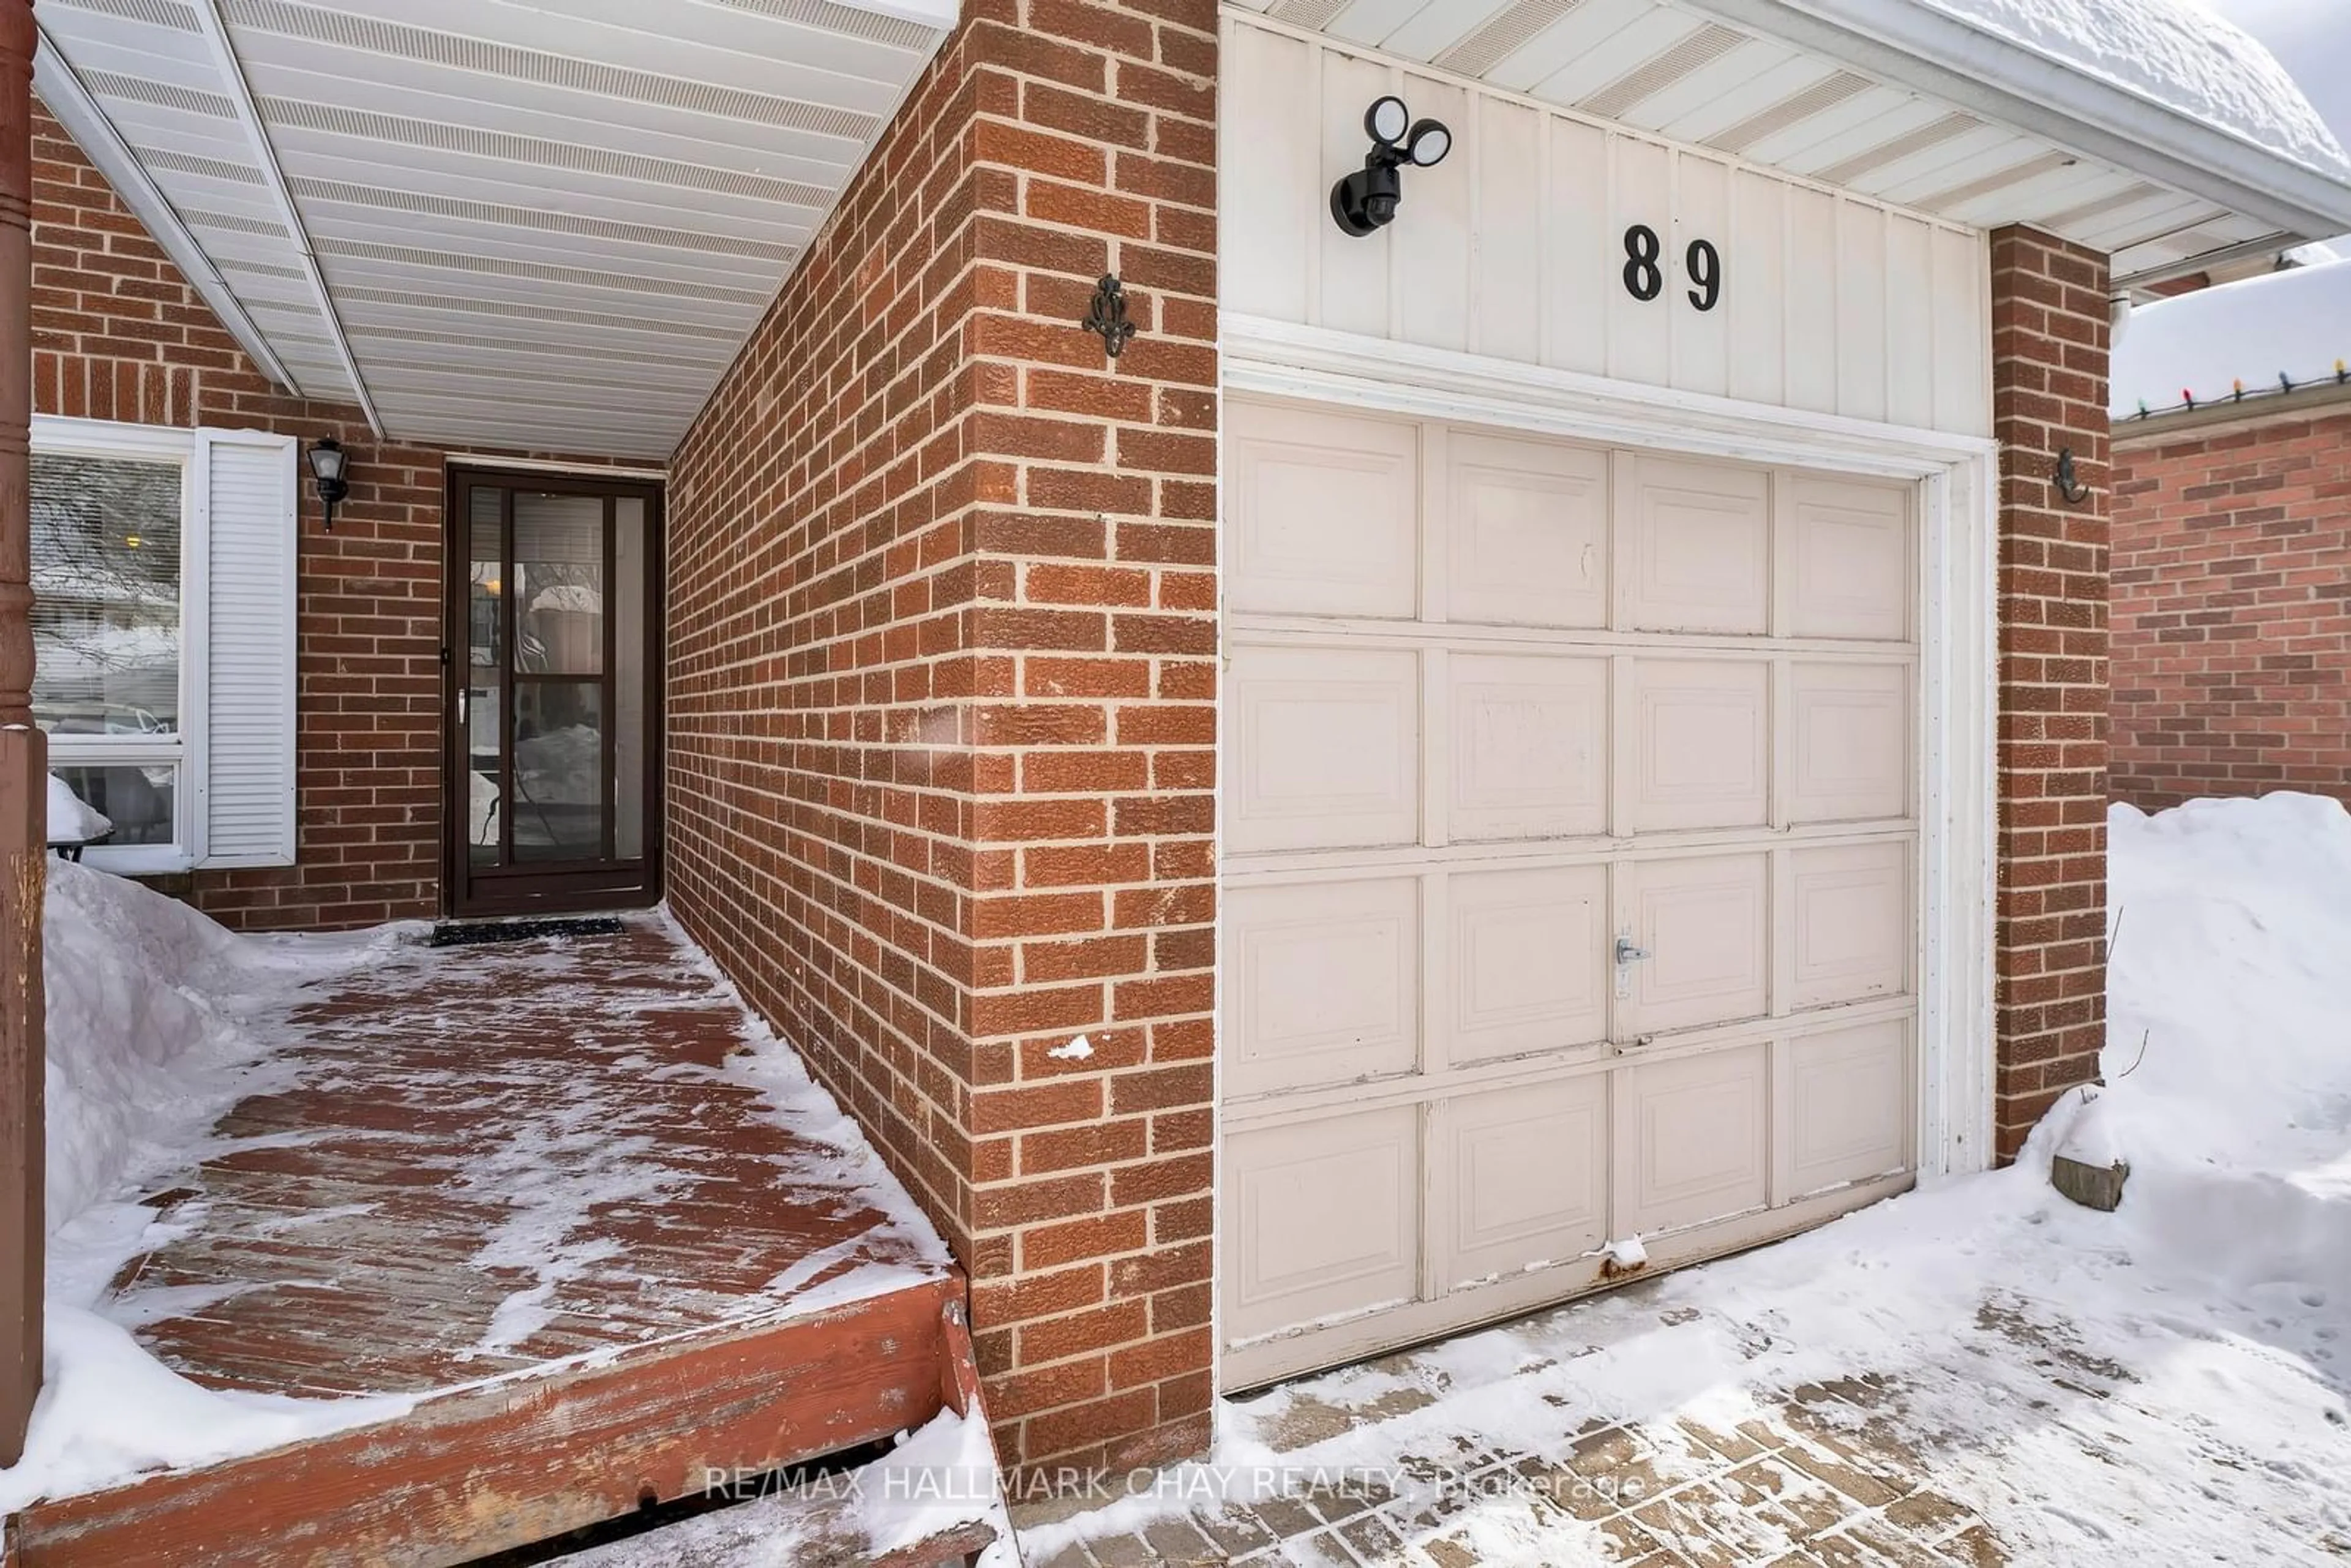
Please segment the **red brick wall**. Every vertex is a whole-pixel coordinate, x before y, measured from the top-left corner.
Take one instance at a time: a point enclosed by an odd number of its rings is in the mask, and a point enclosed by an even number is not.
[[[444,454],[436,448],[377,442],[357,407],[296,399],[275,389],[58,124],[36,103],[32,285],[34,399],[40,413],[178,426],[261,429],[312,440],[333,435],[350,450],[351,493],[326,534],[305,482],[298,580],[298,862],[294,867],[205,872],[162,882],[227,925],[257,928],[350,926],[436,914],[439,899],[442,533]]]
[[[2351,413],[2266,418],[2256,424],[2141,437],[2118,444],[2116,457],[2113,797],[2152,810],[2205,796],[2254,796],[2283,789],[2351,798]]]
[[[972,1271],[977,1344],[1007,1460],[1126,1463],[1203,1447],[1208,1406],[1215,623],[1214,5],[1207,0],[969,0],[964,25],[919,86],[677,455],[671,499],[670,890],[674,909],[851,1109]],[[1126,281],[1142,333],[1116,366],[1076,323],[1104,270]],[[1091,1058],[1049,1055],[1084,1031]]]
[[[1999,597],[1998,881],[1995,939],[1996,1153],[2007,1159],[2063,1089],[2095,1076],[2105,1031],[2105,814],[2108,763],[2108,269],[2105,256],[2028,229],[2009,227],[1992,235],[1995,434],[2001,444]],[[2060,452],[2069,447],[2090,496],[2079,504],[2065,501],[2051,478]]]

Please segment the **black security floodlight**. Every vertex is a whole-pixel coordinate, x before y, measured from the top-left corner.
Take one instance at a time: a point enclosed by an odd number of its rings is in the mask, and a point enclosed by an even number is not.
[[[1451,132],[1444,123],[1429,118],[1415,121],[1402,99],[1388,94],[1374,100],[1364,116],[1364,128],[1373,143],[1362,170],[1343,178],[1332,187],[1330,199],[1332,216],[1343,231],[1356,237],[1366,236],[1393,221],[1401,198],[1400,171],[1403,166],[1431,167],[1443,161],[1451,149]]]

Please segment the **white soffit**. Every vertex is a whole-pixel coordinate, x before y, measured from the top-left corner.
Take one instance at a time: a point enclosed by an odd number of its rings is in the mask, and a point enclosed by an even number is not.
[[[1865,37],[1822,19],[1825,0],[1228,0],[1267,19],[1680,141],[1708,146],[1771,168],[1978,227],[2027,222],[2112,256],[2116,279],[2148,280],[2351,227],[2351,183],[2159,110],[2036,56],[2020,65],[2016,92],[1965,78],[2001,61],[1933,57],[1928,41]],[[2126,138],[2091,111],[2147,126],[2144,140]],[[2057,106],[2058,85],[2079,89],[2080,115]],[[1869,0],[1882,16],[1917,9],[1907,0]],[[1967,40],[1998,54],[2001,43],[1971,33]],[[2021,85],[2030,76],[2040,92],[2030,103]]]
[[[957,17],[956,0],[41,0],[41,96],[243,340],[306,397],[371,403],[394,439],[648,459],[669,454]],[[207,40],[216,16],[231,59]]]

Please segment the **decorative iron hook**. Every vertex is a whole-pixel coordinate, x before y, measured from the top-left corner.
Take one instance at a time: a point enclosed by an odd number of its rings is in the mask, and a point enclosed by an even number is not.
[[[2070,447],[2061,448],[2053,472],[2053,480],[2060,495],[2066,503],[2077,506],[2086,500],[2091,493],[2090,488],[2080,482],[2077,476],[2074,454]]]
[[[1079,323],[1083,329],[1098,333],[1103,338],[1108,356],[1115,361],[1137,331],[1137,326],[1128,318],[1128,303],[1120,279],[1114,273],[1101,277],[1091,301],[1089,314]]]

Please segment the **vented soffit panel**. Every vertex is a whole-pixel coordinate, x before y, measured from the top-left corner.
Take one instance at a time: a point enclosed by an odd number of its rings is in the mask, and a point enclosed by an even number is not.
[[[267,371],[302,395],[344,403],[367,396],[392,437],[601,455],[658,457],[671,450],[956,20],[956,0],[42,0],[43,91],[76,138]]]

